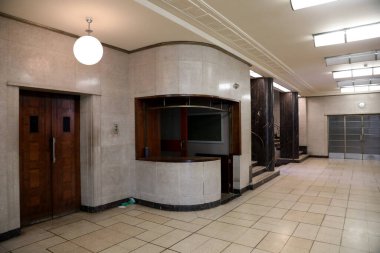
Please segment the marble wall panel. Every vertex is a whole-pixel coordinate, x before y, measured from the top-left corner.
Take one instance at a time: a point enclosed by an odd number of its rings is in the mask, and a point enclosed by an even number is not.
[[[179,176],[181,168],[180,164],[176,163],[172,164],[158,162],[156,165],[157,175],[156,188],[156,192],[157,198],[156,202],[166,204],[171,204],[178,205],[180,197],[179,185],[180,183]]]
[[[167,60],[165,61],[161,61],[157,62],[156,69],[157,76],[156,77],[156,93],[157,95],[164,94],[179,94],[179,70],[178,61],[172,61],[174,60],[169,61]]]
[[[185,163],[181,165],[181,167],[179,176],[180,178],[179,191],[181,196],[188,197],[189,197],[189,201],[191,196],[195,197],[196,196],[203,196],[203,163]]]
[[[179,62],[179,93],[182,94],[202,94],[203,92],[202,77],[202,68],[203,63],[200,61],[186,61],[182,60],[180,61]]]

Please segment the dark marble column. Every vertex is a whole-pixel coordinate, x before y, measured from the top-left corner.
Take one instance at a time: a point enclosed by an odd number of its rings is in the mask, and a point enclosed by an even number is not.
[[[252,133],[251,137],[252,141],[252,160],[258,161],[258,165],[266,166],[268,170],[274,170],[275,159],[274,138],[274,129],[273,106],[273,78],[257,78],[255,79],[251,79],[251,129]]]
[[[280,96],[280,158],[299,159],[299,126],[298,103],[298,92],[290,92],[288,93],[281,93]]]

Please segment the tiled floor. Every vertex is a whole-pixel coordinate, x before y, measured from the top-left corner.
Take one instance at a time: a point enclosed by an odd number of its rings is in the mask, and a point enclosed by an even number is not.
[[[254,253],[281,252],[286,253],[316,252],[340,253],[380,252],[380,161],[369,161],[309,159],[300,164],[290,164],[281,167],[281,176],[253,191],[249,192],[227,204],[213,209],[195,212],[174,212],[162,211],[137,205],[131,206],[124,209],[116,208],[97,214],[78,213],[23,229],[19,237],[0,243],[0,252],[57,252],[97,252],[112,253],[135,252],[149,253],[160,252],[203,252]]]

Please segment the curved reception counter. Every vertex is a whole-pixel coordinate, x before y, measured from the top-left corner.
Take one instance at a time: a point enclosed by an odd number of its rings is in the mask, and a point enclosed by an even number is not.
[[[136,160],[136,187],[138,200],[141,204],[160,209],[180,211],[185,211],[200,210],[214,207],[220,204],[221,194],[221,162],[219,157],[150,157]]]

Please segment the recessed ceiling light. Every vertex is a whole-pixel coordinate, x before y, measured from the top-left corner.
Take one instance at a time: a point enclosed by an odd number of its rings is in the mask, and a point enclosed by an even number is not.
[[[345,43],[355,41],[380,37],[380,23],[372,23],[374,24],[369,24],[357,27],[347,28],[340,30],[323,33],[313,35],[315,47],[319,47],[324,46]]]
[[[355,77],[367,76],[371,76],[373,72],[372,73],[372,68],[364,68],[360,69],[356,69],[352,70],[352,76]]]
[[[369,87],[369,91],[380,91],[380,85],[370,85]]]
[[[341,93],[353,93],[355,90],[353,86],[351,87],[343,87],[339,90],[341,90]]]
[[[323,4],[330,2],[337,1],[335,0],[291,0],[291,6],[293,10],[296,10],[309,7],[315,6]]]

